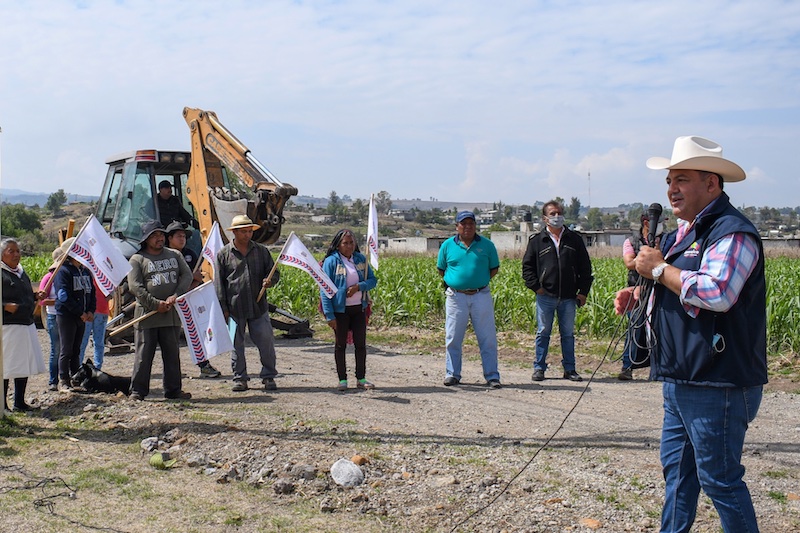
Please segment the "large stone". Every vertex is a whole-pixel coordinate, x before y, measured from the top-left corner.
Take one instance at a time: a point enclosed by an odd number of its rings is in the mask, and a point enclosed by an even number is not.
[[[361,485],[364,481],[364,474],[360,467],[348,459],[340,459],[333,464],[330,470],[331,475],[333,479],[338,485],[351,487]]]

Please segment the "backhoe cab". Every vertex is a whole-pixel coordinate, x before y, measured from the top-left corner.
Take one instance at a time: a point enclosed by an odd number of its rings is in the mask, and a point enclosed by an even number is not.
[[[95,215],[126,257],[130,258],[139,249],[143,225],[150,220],[161,220],[167,226],[158,207],[158,184],[165,180],[172,184],[172,192],[194,219],[197,231],[193,231],[186,246],[199,254],[214,222],[218,221],[224,243],[230,242],[234,235],[226,230],[235,215],[246,214],[261,228],[254,232],[253,239],[263,244],[272,244],[278,240],[284,222],[283,209],[289,198],[298,192],[295,187],[281,182],[252,155],[247,147],[219,122],[214,112],[185,107],[182,113],[190,129],[191,152],[181,151],[141,150],[120,154],[107,159],[108,170]],[[128,321],[129,316],[117,318],[117,314],[131,315],[131,298],[124,283],[111,302],[111,313],[118,325]],[[202,268],[208,280],[213,276],[212,266],[203,261]],[[300,328],[310,336],[308,322],[288,315],[301,324]]]

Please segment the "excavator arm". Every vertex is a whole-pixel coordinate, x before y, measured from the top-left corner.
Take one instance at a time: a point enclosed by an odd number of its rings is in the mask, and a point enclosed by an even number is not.
[[[191,140],[191,166],[185,193],[196,210],[201,231],[206,235],[214,221],[219,221],[223,233],[232,217],[244,211],[261,228],[254,232],[253,239],[264,244],[271,244],[278,240],[284,222],[283,209],[289,198],[298,192],[296,188],[279,180],[251,154],[249,149],[221,124],[214,112],[186,107],[182,112],[190,130]]]

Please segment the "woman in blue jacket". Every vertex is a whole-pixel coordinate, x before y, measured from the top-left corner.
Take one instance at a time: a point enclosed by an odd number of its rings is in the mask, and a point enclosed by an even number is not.
[[[72,391],[71,376],[76,373],[80,365],[80,348],[86,323],[92,323],[96,306],[96,296],[95,289],[90,272],[70,254],[60,269],[56,272],[54,284],[56,295],[55,303],[57,324],[61,346],[58,366],[61,383],[60,390]],[[69,245],[66,240],[61,246],[64,251],[69,250]]]
[[[352,331],[352,335],[355,351],[357,387],[363,389],[373,389],[374,385],[366,380],[366,329],[367,323],[366,310],[369,304],[369,298],[367,292],[375,287],[377,282],[373,269],[369,268],[365,257],[359,250],[352,231],[343,228],[334,237],[327,251],[323,264],[323,269],[337,287],[337,292],[331,299],[321,292],[322,309],[328,324],[335,331],[335,345],[334,352],[339,382],[337,389],[344,391],[348,388],[345,352],[347,344],[348,332]]]

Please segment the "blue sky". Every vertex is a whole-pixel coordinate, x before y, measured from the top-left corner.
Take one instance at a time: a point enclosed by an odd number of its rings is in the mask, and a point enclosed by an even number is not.
[[[721,143],[726,156],[746,169],[747,181],[725,187],[736,205],[800,206],[800,175],[796,161],[800,140],[800,2],[767,0],[638,2],[634,1],[316,1],[80,1],[3,2],[0,6],[0,147],[2,188],[99,195],[107,156],[138,148],[189,149],[189,131],[181,115],[184,105],[211,110],[280,179],[296,186],[301,194],[327,197],[331,190],[357,198],[385,189],[395,198],[522,203],[577,196],[584,205],[606,207],[633,202],[665,202],[664,172],[648,170],[644,161],[651,156],[670,156],[677,135],[701,135]]]

